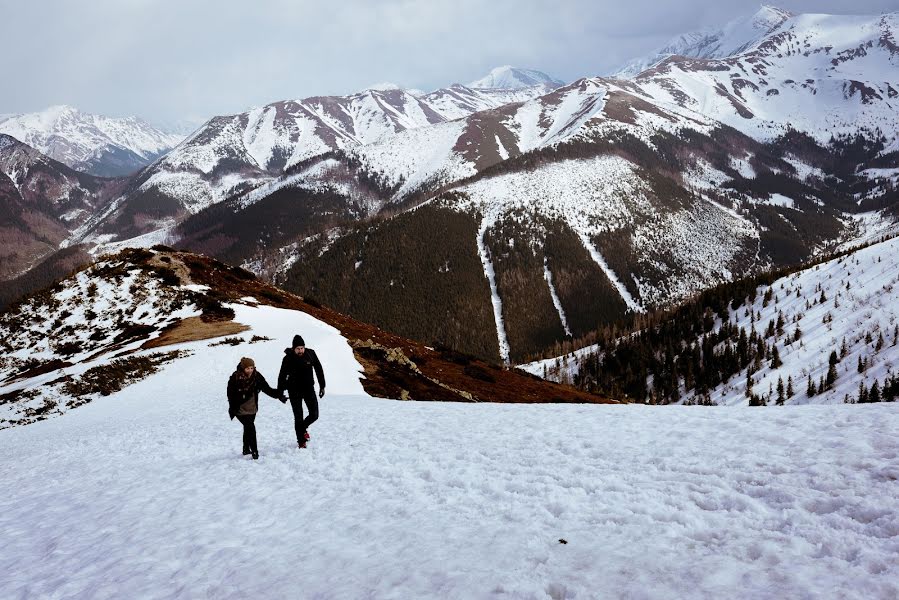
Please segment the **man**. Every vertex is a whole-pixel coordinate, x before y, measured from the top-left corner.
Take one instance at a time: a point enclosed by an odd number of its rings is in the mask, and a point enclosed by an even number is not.
[[[318,398],[324,397],[325,391],[325,380],[322,366],[314,350],[305,347],[304,339],[299,335],[294,335],[292,347],[286,349],[278,379],[278,391],[287,390],[294,415],[298,447],[305,448],[309,436],[307,430],[310,425],[317,420],[319,415],[318,402],[314,389],[313,368],[319,385]],[[308,416],[303,419],[303,404],[304,400],[308,409]]]

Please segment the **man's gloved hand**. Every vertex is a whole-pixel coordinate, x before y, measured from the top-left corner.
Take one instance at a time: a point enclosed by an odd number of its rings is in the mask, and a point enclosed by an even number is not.
[[[323,397],[325,394],[325,390],[324,386],[321,386],[319,392],[319,398],[323,398]]]

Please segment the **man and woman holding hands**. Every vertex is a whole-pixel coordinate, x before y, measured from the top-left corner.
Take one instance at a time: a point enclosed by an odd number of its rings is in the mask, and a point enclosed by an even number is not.
[[[314,350],[306,347],[301,335],[296,335],[290,348],[286,349],[279,374],[277,389],[273,389],[256,369],[254,361],[246,357],[241,359],[236,370],[229,378],[227,389],[230,417],[238,419],[243,426],[243,455],[251,454],[253,459],[259,458],[254,421],[258,410],[259,391],[287,403],[286,390],[293,410],[298,448],[305,448],[309,439],[308,428],[319,417],[318,400],[325,394],[325,381],[322,366]],[[315,392],[314,383],[316,378],[319,386],[318,398]],[[305,401],[309,416],[304,417],[303,405]]]

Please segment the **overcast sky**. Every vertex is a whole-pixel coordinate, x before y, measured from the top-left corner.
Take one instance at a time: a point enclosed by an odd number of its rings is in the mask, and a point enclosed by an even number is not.
[[[203,120],[212,115],[233,113],[280,99],[350,93],[382,81],[427,90],[479,78],[495,66],[507,64],[541,70],[563,80],[605,73],[631,58],[653,51],[676,34],[725,23],[732,18],[756,12],[760,2],[740,0],[595,0],[331,0],[325,1],[255,0],[251,2],[172,0],[134,0],[42,1],[0,0],[0,33],[4,54],[0,113],[37,111],[54,104],[70,104],[86,111],[118,116],[135,114],[154,121]],[[899,9],[899,0],[785,0],[777,5],[796,12],[875,14]]]

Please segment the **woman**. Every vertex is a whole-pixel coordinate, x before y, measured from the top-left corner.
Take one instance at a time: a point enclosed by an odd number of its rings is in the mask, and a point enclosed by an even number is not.
[[[229,378],[227,389],[227,395],[229,403],[229,415],[232,420],[236,416],[243,426],[243,455],[252,454],[252,459],[258,459],[259,456],[254,422],[258,408],[258,393],[262,391],[273,398],[282,399],[278,391],[270,387],[263,376],[255,370],[255,364],[252,358],[242,357],[236,370]]]

